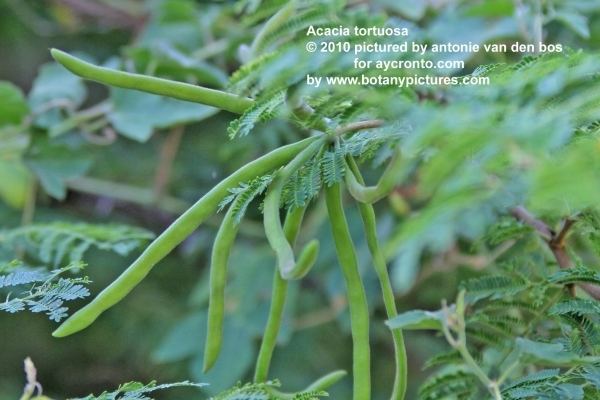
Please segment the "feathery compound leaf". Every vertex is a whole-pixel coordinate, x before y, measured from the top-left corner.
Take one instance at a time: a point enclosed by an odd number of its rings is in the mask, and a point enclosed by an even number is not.
[[[541,382],[557,377],[560,373],[560,369],[557,368],[553,369],[546,369],[533,373],[521,378],[517,379],[513,381],[502,390],[506,391],[514,388],[521,387],[525,387],[530,386],[534,384],[538,384]]]
[[[475,303],[485,298],[489,297],[495,299],[516,294],[528,287],[527,282],[519,278],[504,276],[487,276],[479,278],[471,279],[465,282],[463,286],[467,291],[467,301],[471,303]]]
[[[505,315],[496,316],[487,314],[482,312],[478,312],[468,319],[468,323],[476,324],[483,329],[490,331],[490,333],[508,338],[513,337],[515,332],[520,328],[524,328],[528,325],[518,318]]]
[[[255,89],[256,83],[260,76],[263,67],[269,62],[280,55],[276,52],[264,54],[252,60],[241,67],[231,76],[228,87],[230,91],[240,95],[255,95],[258,89]]]
[[[147,384],[143,384],[139,382],[131,382],[120,385],[118,389],[112,392],[104,392],[98,396],[90,395],[80,398],[75,398],[70,400],[149,400],[153,400],[153,397],[146,396],[149,394],[156,391],[180,387],[195,387],[199,388],[207,385],[206,384],[194,383],[187,381],[165,384],[158,384],[154,381]]]
[[[51,273],[42,268],[25,268],[21,262],[15,261],[0,268],[0,284],[0,288],[23,285],[38,282],[43,282],[50,277]]]
[[[68,271],[80,271],[83,267],[82,263],[73,263],[66,267],[51,271],[46,271],[40,268],[32,268],[20,265],[5,275],[0,275],[0,288],[7,287],[20,288],[20,292],[13,297],[12,292],[0,306],[0,311],[14,313],[26,310],[35,313],[44,313],[52,320],[58,322],[67,316],[68,307],[63,306],[65,302],[87,297],[91,294],[85,285],[89,283],[88,278],[64,278],[60,276]]]
[[[56,266],[62,263],[67,256],[71,262],[80,261],[87,250],[91,247],[114,252],[120,255],[126,255],[133,250],[154,237],[151,232],[138,228],[122,225],[99,225],[80,223],[54,222],[56,223],[30,225],[9,230],[0,231],[0,246],[25,249],[29,255],[45,263]]]
[[[255,50],[259,53],[266,49],[268,50],[277,44],[293,37],[300,32],[305,35],[306,30],[310,25],[317,26],[329,23],[332,17],[331,13],[333,10],[331,6],[331,2],[321,1],[312,1],[309,9],[297,11],[295,15],[286,21],[264,35],[259,46]]]
[[[281,202],[285,208],[290,209],[303,207],[307,201],[307,193],[304,185],[302,168],[301,170],[296,171],[285,184],[282,191]]]
[[[322,187],[321,170],[321,158],[318,156],[315,157],[293,174],[284,186],[281,199],[281,203],[288,209],[303,207],[310,201],[318,195]]]
[[[219,212],[223,210],[227,205],[231,203],[231,207],[234,207],[234,220],[236,223],[240,223],[247,210],[248,207],[253,200],[264,192],[273,179],[273,175],[263,175],[265,176],[258,177],[247,183],[242,183],[239,187],[228,190],[231,194],[225,197],[219,205]]]
[[[451,351],[437,354],[429,358],[425,363],[423,367],[423,370],[442,365],[462,364],[463,362],[462,356],[460,354],[456,349]]]
[[[262,383],[248,383],[243,385],[239,383],[235,386],[221,393],[214,397],[211,397],[210,400],[317,400],[322,397],[327,396],[326,392],[301,392],[294,394],[280,394],[276,389],[280,387],[280,383],[276,380]]]
[[[329,187],[337,183],[342,181],[344,177],[345,171],[344,155],[340,148],[337,148],[332,151],[331,150],[324,152],[321,163],[322,172],[324,181],[327,185]]]
[[[418,398],[421,400],[435,400],[452,399],[472,393],[476,388],[475,384],[476,380],[474,376],[466,372],[458,370],[458,371],[443,372],[427,379],[420,389]]]
[[[580,282],[584,282],[598,284],[600,285],[600,273],[590,269],[583,266],[578,266],[574,268],[560,270],[549,277],[548,280],[552,283],[563,285]]]
[[[572,314],[583,315],[600,315],[600,302],[595,300],[577,299],[571,299],[556,304],[549,309],[549,313],[552,315]]]
[[[354,157],[359,157],[361,161],[367,160],[373,158],[379,148],[383,145],[395,146],[399,139],[406,135],[408,129],[393,125],[370,130],[364,130],[359,132],[344,140],[341,145],[343,156],[350,155]]]
[[[506,218],[493,225],[489,230],[485,237],[485,241],[492,245],[497,245],[512,239],[517,239],[532,231],[532,228],[519,222],[513,218]]]
[[[567,351],[561,343],[546,343],[530,340],[526,338],[516,338],[516,346],[520,352],[521,356],[544,365],[568,365],[574,362],[581,361],[578,355]]]
[[[274,118],[276,114],[276,110],[285,102],[285,90],[282,90],[270,95],[263,96],[259,99],[247,110],[238,118],[232,121],[228,128],[229,137],[233,139],[237,137],[243,137],[249,134],[250,132],[258,122],[265,122]]]

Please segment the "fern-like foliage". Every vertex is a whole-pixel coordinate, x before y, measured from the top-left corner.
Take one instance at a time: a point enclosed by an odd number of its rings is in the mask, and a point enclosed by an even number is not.
[[[324,392],[301,392],[293,394],[285,394],[278,391],[277,389],[281,384],[277,381],[269,381],[262,383],[248,383],[243,385],[239,383],[233,387],[221,393],[214,397],[211,397],[210,400],[317,400],[328,395]]]
[[[345,172],[344,154],[340,147],[335,147],[337,148],[324,152],[323,157],[321,164],[323,179],[327,186],[331,186],[342,181],[344,177]]]
[[[425,363],[422,369],[427,369],[435,367],[444,365],[448,365],[461,364],[463,360],[461,356],[457,350],[453,350],[451,351],[438,353],[428,359]]]
[[[574,399],[592,399],[597,398],[598,387],[594,385],[595,371],[595,367],[589,366],[581,368],[574,368],[563,373],[558,369],[543,369],[529,374],[512,382],[504,387],[502,393],[503,398],[508,400],[529,399],[547,399],[551,400]]]
[[[207,385],[206,384],[194,383],[186,381],[164,384],[157,384],[155,380],[147,384],[145,384],[138,382],[131,382],[120,385],[115,391],[109,392],[104,392],[97,396],[93,395],[89,395],[85,397],[70,399],[73,400],[152,400],[155,398],[149,396],[152,392],[180,387],[195,387],[199,388]]]
[[[262,97],[258,100],[238,118],[232,121],[228,128],[229,137],[233,139],[237,137],[243,137],[249,134],[256,124],[260,122],[265,122],[273,119],[276,115],[277,111],[285,101],[285,91],[281,90],[274,93]]]
[[[265,66],[279,55],[277,52],[269,52],[255,58],[242,66],[231,76],[229,81],[228,90],[239,95],[254,96],[261,90],[258,88],[256,83],[257,75]]]
[[[454,370],[440,373],[428,378],[423,384],[419,390],[418,399],[423,400],[462,399],[467,399],[472,394],[474,385],[476,380],[473,375],[462,370]]]
[[[484,238],[487,243],[494,246],[509,240],[515,240],[520,238],[527,234],[532,232],[532,228],[517,221],[513,218],[503,218],[495,224],[491,226]]]
[[[25,251],[28,255],[36,260],[49,265],[57,266],[66,261],[74,262],[81,261],[86,251],[92,247],[107,251],[111,251],[121,255],[126,255],[154,237],[152,233],[146,230],[129,226],[112,224],[106,225],[79,223],[56,222],[45,224],[35,224],[8,230],[0,231],[0,246],[8,248],[14,251]]]
[[[307,1],[301,1],[297,2],[298,8],[294,15],[276,29],[264,36],[261,44],[256,50],[260,52],[268,50],[288,41],[293,38],[300,32],[305,32],[310,25],[317,26],[324,25],[330,22],[333,16],[332,12],[336,9],[331,6],[335,3],[319,0],[309,2]],[[302,7],[303,3],[309,7]]]
[[[0,267],[0,291],[9,291],[4,301],[0,303],[0,311],[14,313],[26,310],[35,313],[45,313],[49,319],[58,322],[67,316],[68,307],[64,306],[65,302],[85,298],[91,294],[86,286],[90,282],[86,277],[64,278],[63,275],[68,272],[78,272],[83,268],[83,264],[79,262],[70,264],[65,267],[49,271],[43,268],[33,268],[16,261]]]
[[[341,143],[340,150],[344,156],[349,155],[357,158],[362,162],[375,158],[377,165],[382,164],[385,160],[391,156],[393,148],[398,145],[399,141],[411,131],[408,127],[397,124],[391,124],[391,125],[369,130],[363,130],[344,139]]]
[[[581,282],[591,283],[595,284],[600,285],[600,272],[595,271],[590,269],[583,266],[576,266],[578,267],[562,270],[555,273],[549,277],[549,281],[556,284],[564,285]]]
[[[563,301],[552,306],[548,311],[553,315],[574,314],[581,315],[600,315],[600,303],[597,301],[582,299],[572,299]]]
[[[497,299],[513,295],[527,289],[528,285],[526,281],[513,276],[484,276],[484,277],[472,279],[465,282],[462,286],[467,290],[468,298],[473,303],[485,298]]]
[[[258,177],[249,182],[241,184],[237,187],[229,190],[230,194],[223,199],[219,205],[219,211],[222,211],[229,203],[234,209],[234,220],[237,224],[241,221],[252,201],[264,192],[273,179],[273,175],[263,175],[265,176]]]
[[[312,159],[292,175],[284,187],[281,201],[284,208],[290,209],[298,207],[303,207],[318,195],[322,187],[323,180],[321,171],[322,159],[319,154]]]

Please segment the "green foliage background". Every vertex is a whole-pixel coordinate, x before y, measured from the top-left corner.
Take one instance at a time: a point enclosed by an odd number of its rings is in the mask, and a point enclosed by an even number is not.
[[[257,124],[249,135],[244,124],[230,124],[234,117],[210,107],[86,83],[50,61],[48,47],[61,48],[102,64],[223,89],[240,63],[240,45],[251,43],[258,24],[282,4],[278,1],[201,2],[189,0],[99,1],[90,9],[78,1],[34,1],[0,0],[0,80],[0,95],[0,229],[17,228],[23,221],[46,225],[54,221],[129,224],[158,234],[188,205],[245,162],[276,147],[302,138],[303,130],[278,119]],[[569,88],[582,100],[577,122],[598,118],[598,111],[588,105],[598,99],[578,78],[594,70],[592,53],[600,44],[600,1],[420,1],[376,0],[352,3],[348,19],[361,25],[389,20],[408,25],[419,38],[433,41],[526,42],[534,32],[538,3],[543,5],[543,29],[546,43],[558,42],[585,53],[572,55],[575,72],[550,59],[527,71],[515,79],[513,72],[498,72],[491,87],[418,93],[422,98],[456,98],[459,104],[449,108],[414,100],[415,93],[393,93],[387,88],[369,98],[364,91],[343,90],[314,107],[320,112],[344,120],[344,98],[360,95],[369,104],[392,98],[381,112],[409,122],[417,139],[405,141],[408,152],[431,146],[430,162],[419,171],[424,195],[408,205],[418,210],[424,197],[428,202],[424,212],[412,214],[392,199],[380,203],[377,212],[400,310],[438,309],[441,298],[455,299],[461,281],[482,273],[477,262],[506,237],[481,243],[495,217],[494,210],[527,198],[550,222],[599,198],[597,149],[577,149],[554,158],[547,156],[564,144],[570,121],[550,109],[556,95]],[[214,370],[207,374],[201,373],[208,290],[207,263],[219,218],[200,228],[153,272],[136,291],[81,334],[58,340],[49,336],[56,324],[38,315],[0,313],[0,398],[17,398],[23,387],[22,360],[29,355],[35,362],[46,393],[56,397],[97,393],[129,380],[166,382],[188,379],[212,384],[202,392],[210,395],[250,377],[268,308],[274,258],[264,238],[258,206],[250,206],[232,257],[223,352]],[[349,321],[344,302],[343,280],[338,270],[322,201],[317,200],[302,231],[303,239],[319,238],[322,248],[316,268],[304,282],[292,285],[281,339],[271,373],[291,389],[301,389],[318,375],[351,365]],[[372,326],[374,399],[386,399],[393,372],[392,349],[376,281],[356,209],[348,209],[374,322]],[[490,156],[486,166],[511,184],[481,194],[452,191],[478,182],[479,167],[461,164],[462,150],[488,146],[491,154],[510,148],[501,138],[519,139],[519,132],[535,132],[522,148],[523,160]],[[84,258],[94,294],[107,285],[127,266],[149,236],[142,233],[125,251],[91,245]],[[419,369],[430,356],[448,349],[440,335],[412,331],[406,337],[410,366],[410,399],[429,371]],[[295,61],[293,48],[278,62],[232,87],[239,92],[253,94],[257,88],[276,90],[282,69]],[[482,64],[519,62],[518,54],[493,54],[466,58],[469,73]],[[520,170],[503,167],[528,162],[530,157],[544,166],[530,183],[510,178]],[[331,390],[332,399],[351,398],[349,378]],[[346,60],[319,60],[324,71],[343,70]],[[597,135],[597,126],[584,125],[579,133]],[[0,247],[0,262],[12,259],[10,251]],[[455,153],[456,164],[435,155]],[[554,201],[567,192],[568,205]],[[177,155],[171,162],[167,153],[175,148]],[[591,241],[597,225],[589,223]],[[180,398],[182,391],[161,398]],[[11,242],[1,231],[0,240]],[[528,241],[518,251],[527,252]],[[333,7],[335,2],[318,2]]]

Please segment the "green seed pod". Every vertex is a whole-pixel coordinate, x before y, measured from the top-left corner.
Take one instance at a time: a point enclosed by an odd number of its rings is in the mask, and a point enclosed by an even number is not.
[[[105,311],[117,303],[139,284],[157,263],[161,260],[198,227],[206,218],[215,213],[221,200],[228,194],[230,189],[236,187],[241,183],[270,172],[293,159],[298,153],[315,142],[322,140],[321,136],[309,138],[293,144],[279,148],[247,164],[215,186],[175,221],[158,237],[153,241],[131,266],[97,296],[94,300],[63,322],[52,334],[56,337],[64,337],[79,331],[89,326]]]
[[[215,363],[221,350],[223,333],[223,325],[225,309],[225,288],[227,280],[227,274],[229,257],[237,235],[239,225],[235,220],[235,215],[236,205],[235,202],[229,208],[225,215],[214,241],[211,255],[210,276],[210,288],[208,314],[207,332],[204,350],[204,358],[203,371],[207,372]]]
[[[372,204],[358,202],[358,206],[363,224],[368,247],[372,257],[373,265],[377,274],[388,319],[394,318],[397,314],[395,299],[383,253],[379,245],[379,241],[377,237],[377,231],[375,213]],[[394,355],[396,367],[391,400],[403,400],[405,395],[407,384],[407,374],[408,370],[405,346],[402,333],[400,329],[392,331],[393,342],[394,346]],[[349,168],[348,174],[353,174],[360,184],[364,182],[356,163],[352,157],[347,157],[347,163]]]
[[[371,396],[369,325],[369,314],[366,296],[358,268],[358,262],[354,245],[349,230],[342,203],[340,184],[335,184],[325,189],[327,207],[337,255],[345,281],[350,314],[353,345],[353,370],[354,400],[369,400]]]
[[[273,182],[267,192],[264,203],[264,217],[263,221],[268,242],[276,254],[278,262],[278,267],[282,277],[285,279],[298,279],[304,276],[312,266],[317,257],[319,245],[315,241],[311,241],[302,251],[298,263],[296,262],[293,250],[289,242],[286,238],[281,222],[279,211],[282,190],[285,183],[291,175],[309,160],[323,145],[325,138],[322,138],[309,146],[301,152],[291,162],[278,172]]]
[[[142,91],[165,96],[181,100],[204,104],[234,113],[241,114],[255,102],[251,99],[224,92],[195,85],[138,74],[130,73],[94,65],[57,49],[51,49],[52,57],[70,71],[82,78],[117,87]]]
[[[261,344],[256,364],[254,379],[255,382],[263,382],[267,381],[271,359],[275,348],[282,321],[288,289],[288,281],[282,278],[277,266],[274,271],[273,283],[270,309]],[[297,237],[305,213],[306,207],[290,209],[286,216],[283,229],[285,237],[292,246]]]
[[[394,188],[404,173],[403,162],[399,149],[396,149],[384,172],[375,186],[364,186],[364,182],[359,182],[353,173],[349,173],[345,175],[348,190],[353,197],[358,201],[362,203],[373,203],[387,196]]]

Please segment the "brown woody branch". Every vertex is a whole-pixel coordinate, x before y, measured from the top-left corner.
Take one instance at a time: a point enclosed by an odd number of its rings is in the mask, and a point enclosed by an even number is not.
[[[511,210],[511,214],[518,220],[534,228],[547,244],[560,268],[564,269],[573,268],[574,264],[566,248],[566,237],[573,226],[577,221],[572,218],[566,218],[559,232],[554,231],[544,222],[538,219],[534,216],[523,206],[517,206]],[[593,298],[600,300],[600,289],[597,285],[584,283],[578,285]],[[570,290],[574,295],[574,286],[569,286]]]

